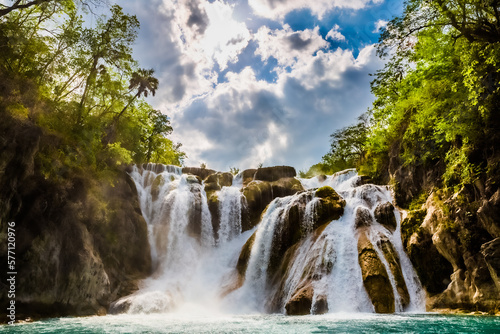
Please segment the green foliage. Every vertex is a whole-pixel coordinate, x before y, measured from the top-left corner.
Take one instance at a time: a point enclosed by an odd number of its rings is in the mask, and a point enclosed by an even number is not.
[[[114,142],[116,143],[108,144],[107,147],[107,153],[109,154],[108,159],[110,159],[115,165],[130,164],[132,161],[131,152],[124,148],[123,148],[119,142]]]
[[[365,145],[367,140],[368,128],[366,117],[366,115],[362,115],[358,120],[357,124],[340,129],[331,134],[331,147],[329,152],[323,157],[321,162],[310,167],[307,172],[299,172],[299,176],[304,177],[312,177],[316,175],[327,174],[331,174],[349,168],[353,168],[359,166],[363,161],[365,153]]]
[[[230,167],[230,173],[234,175],[237,175],[240,171],[240,169],[236,167]]]
[[[0,107],[18,119],[32,122],[54,137],[54,149],[45,149],[38,158],[45,177],[55,177],[68,169],[86,170],[101,175],[107,169],[113,170],[117,166],[131,163],[154,162],[181,165],[185,156],[180,147],[168,138],[172,131],[168,117],[152,107],[142,99],[150,93],[154,95],[159,85],[152,69],[141,69],[132,56],[132,46],[136,40],[139,23],[135,16],[124,13],[119,5],[109,7],[110,15],[96,17],[95,28],[84,26],[81,11],[87,1],[50,1],[22,2],[28,6],[17,6],[18,2],[0,7]]]
[[[375,99],[366,121],[337,131],[332,134],[332,148],[319,165],[312,166],[308,174],[313,171],[330,172],[349,167],[356,167],[361,173],[376,177],[385,174],[392,158],[399,165],[430,169],[435,165],[445,166],[438,184],[456,191],[485,176],[498,183],[498,161],[495,157],[500,148],[500,42],[499,4],[495,1],[488,2],[472,0],[442,1],[408,0],[405,4],[405,10],[402,16],[393,19],[381,36],[378,51],[381,56],[390,57],[385,67],[375,74],[371,86]]]

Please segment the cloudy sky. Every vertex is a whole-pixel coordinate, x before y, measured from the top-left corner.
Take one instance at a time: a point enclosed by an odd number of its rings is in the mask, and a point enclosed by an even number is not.
[[[135,13],[141,22],[141,28],[135,49],[135,55],[142,67],[155,69],[160,85],[156,95],[150,102],[158,109],[170,116],[174,128],[173,141],[181,142],[188,157],[185,165],[198,166],[204,161],[210,169],[227,170],[232,166],[242,169],[255,167],[261,163],[265,166],[290,165],[301,171],[320,161],[329,148],[329,135],[335,130],[353,123],[359,115],[366,111],[373,99],[369,89],[370,75],[384,64],[375,54],[374,45],[378,40],[379,30],[389,20],[403,10],[400,0],[157,0],[138,1],[118,0],[126,12]]]

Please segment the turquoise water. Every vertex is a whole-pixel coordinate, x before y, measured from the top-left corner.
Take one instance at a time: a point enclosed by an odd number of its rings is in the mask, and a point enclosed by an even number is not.
[[[9,326],[0,326],[0,333],[175,333],[307,333],[441,333],[500,333],[500,317],[490,316],[448,315],[426,314],[404,314],[386,315],[364,314],[331,314],[319,316],[304,316],[262,315],[206,316],[190,316],[175,314],[159,315],[124,315],[97,317],[51,319],[32,323]]]

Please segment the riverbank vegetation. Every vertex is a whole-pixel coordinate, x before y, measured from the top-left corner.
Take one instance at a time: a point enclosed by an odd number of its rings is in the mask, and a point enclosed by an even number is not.
[[[133,47],[140,24],[135,16],[123,12],[121,6],[115,5],[109,8],[101,0],[75,1],[11,1],[0,7],[0,117],[5,120],[12,118],[15,124],[28,123],[39,128],[45,136],[51,136],[52,144],[37,155],[37,165],[47,177],[60,175],[67,169],[84,171],[94,174],[106,173],[123,164],[153,162],[180,165],[184,156],[179,145],[172,142],[168,137],[172,130],[168,116],[153,108],[143,97],[154,95],[160,84],[152,69],[143,69],[133,57]],[[101,11],[109,9],[109,16],[92,14],[97,9]],[[94,23],[91,27],[83,18],[90,16]]]
[[[371,86],[375,100],[370,110],[360,118],[358,123],[335,132],[331,136],[331,148],[319,164],[312,167],[306,174],[328,174],[350,167],[379,180],[388,181],[396,156],[399,165],[439,170],[438,179],[439,186],[456,190],[480,180],[488,180],[491,186],[498,187],[499,180],[500,118],[500,27],[499,16],[500,9],[498,1],[437,1],[411,0],[406,2],[404,14],[390,21],[381,36],[378,50],[379,56],[389,58],[386,66],[375,74]]]

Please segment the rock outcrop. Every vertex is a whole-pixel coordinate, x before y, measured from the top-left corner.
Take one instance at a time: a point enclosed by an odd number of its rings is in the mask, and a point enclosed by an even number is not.
[[[446,203],[442,201],[439,195],[432,193],[428,198],[422,209],[425,215],[411,212],[402,224],[403,237],[410,258],[428,294],[428,309],[439,309],[444,308],[451,309],[476,310],[494,312],[500,308],[500,290],[495,281],[495,252],[491,251],[491,245],[495,245],[493,238],[495,233],[494,222],[489,221],[488,217],[493,216],[497,209],[495,196],[484,202],[477,215],[478,220],[472,220],[473,215],[463,204],[459,204],[459,198],[465,195],[459,192],[448,198]]]
[[[6,263],[6,242],[7,222],[16,222],[16,268],[18,272],[16,286],[16,310],[18,318],[29,316],[33,318],[47,316],[105,314],[112,301],[137,289],[137,281],[148,276],[151,269],[151,262],[146,223],[142,217],[134,184],[123,171],[116,171],[111,182],[105,179],[97,180],[83,171],[77,171],[58,165],[59,161],[52,161],[52,170],[60,170],[58,175],[44,175],[41,155],[50,156],[49,151],[60,145],[60,139],[43,133],[37,126],[3,117],[0,123],[0,182],[2,189],[0,194],[1,222],[0,240],[1,250],[0,261]],[[1,304],[6,305],[7,294],[2,285]],[[3,272],[2,282],[6,281]]]

